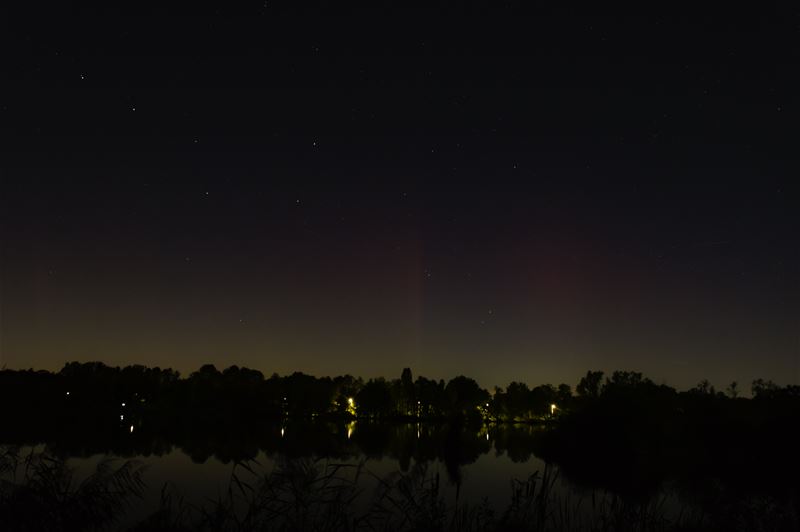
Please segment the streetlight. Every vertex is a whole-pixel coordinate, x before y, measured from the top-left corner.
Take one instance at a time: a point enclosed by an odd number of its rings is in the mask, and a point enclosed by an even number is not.
[[[551,404],[550,407],[551,416],[555,414],[554,413],[557,407],[556,404]]]

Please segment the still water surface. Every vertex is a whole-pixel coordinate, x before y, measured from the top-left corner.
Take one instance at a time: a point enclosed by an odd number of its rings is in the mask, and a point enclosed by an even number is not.
[[[98,463],[109,458],[139,461],[146,466],[143,476],[147,489],[142,499],[134,501],[120,524],[124,526],[140,522],[159,508],[162,487],[168,486],[172,494],[181,496],[188,504],[199,506],[224,497],[232,483],[233,472],[243,481],[256,480],[254,475],[238,464],[245,463],[258,474],[268,474],[283,459],[318,460],[320,465],[337,464],[361,465],[364,473],[358,477],[358,486],[362,491],[359,504],[368,505],[376,492],[380,481],[396,474],[409,472],[418,464],[426,464],[428,475],[440,477],[440,493],[447,505],[487,503],[501,513],[511,502],[512,479],[525,480],[535,473],[555,475],[553,490],[564,496],[583,498],[605,490],[600,486],[588,486],[567,478],[556,464],[548,464],[535,453],[537,435],[547,429],[524,425],[510,425],[456,428],[445,425],[403,424],[382,425],[359,423],[297,423],[262,427],[254,433],[234,435],[223,431],[191,435],[170,434],[169,438],[137,426],[132,432],[125,426],[105,439],[61,441],[34,447],[65,458],[78,481],[94,471]],[[662,489],[650,497],[660,497],[666,502],[665,511],[675,504],[673,497]]]

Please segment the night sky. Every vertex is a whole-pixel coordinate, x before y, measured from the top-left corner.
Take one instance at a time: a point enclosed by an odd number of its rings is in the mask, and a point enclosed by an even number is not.
[[[243,365],[263,371],[398,377],[403,366],[436,379],[468,374],[487,387],[512,381],[574,383],[589,369],[642,371],[656,381],[686,388],[707,377],[720,388],[735,379],[745,388],[758,376],[784,384],[800,382],[800,163],[799,159],[800,17],[794,12],[604,16],[505,2],[502,8],[382,8],[323,7],[299,14],[285,4],[254,2],[251,9],[233,13],[196,10],[50,13],[47,20],[10,13],[0,21],[0,124],[1,366],[57,370],[70,360],[169,366],[187,374],[205,363]]]

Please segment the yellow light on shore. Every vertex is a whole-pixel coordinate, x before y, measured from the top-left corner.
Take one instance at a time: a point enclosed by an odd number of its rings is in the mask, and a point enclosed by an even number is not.
[[[551,415],[554,415],[554,413],[557,408],[556,404],[551,404],[550,407]]]
[[[354,405],[354,399],[351,397],[350,396],[347,400],[349,405],[352,406]]]

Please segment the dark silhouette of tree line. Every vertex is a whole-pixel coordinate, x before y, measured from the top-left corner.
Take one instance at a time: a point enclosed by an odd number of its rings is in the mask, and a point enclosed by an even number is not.
[[[546,431],[537,443],[537,455],[562,464],[562,472],[589,485],[602,482],[619,491],[647,493],[657,490],[665,478],[683,479],[690,484],[700,477],[731,489],[750,492],[754,490],[791,492],[800,474],[800,463],[795,457],[796,449],[800,448],[800,386],[792,385],[781,387],[770,381],[754,380],[751,387],[752,398],[742,398],[737,383],[731,383],[723,393],[705,380],[690,390],[679,392],[669,386],[658,384],[636,372],[615,371],[609,378],[601,372],[590,372],[579,383],[569,412],[560,417],[554,431]]]
[[[522,382],[512,382],[504,388],[496,387],[492,394],[470,377],[457,376],[447,382],[419,376],[414,379],[410,368],[405,368],[398,379],[373,378],[366,381],[355,376],[317,377],[298,372],[283,376],[273,374],[267,378],[260,371],[233,365],[221,371],[208,363],[183,379],[176,370],[141,366],[111,367],[99,362],[69,362],[57,373],[29,370],[0,370],[0,399],[6,405],[15,405],[8,413],[23,427],[38,427],[45,421],[77,423],[119,421],[124,425],[141,419],[196,422],[198,417],[211,424],[252,419],[309,419],[321,417],[338,417],[374,420],[450,420],[506,422],[546,421],[587,410],[596,416],[606,409],[616,409],[615,416],[624,418],[646,410],[646,419],[661,419],[671,411],[697,412],[711,405],[742,408],[770,400],[780,413],[785,402],[797,400],[799,386],[781,387],[772,382],[759,379],[752,382],[752,400],[742,398],[735,382],[724,393],[716,391],[708,381],[702,381],[690,391],[679,392],[669,386],[656,384],[638,372],[616,371],[608,377],[601,371],[590,371],[577,383],[574,394],[569,384],[529,386]]]
[[[173,369],[149,368],[143,366],[111,367],[99,362],[82,363],[70,362],[57,373],[28,370],[18,371],[0,370],[0,399],[15,406],[13,415],[20,426],[35,427],[46,421],[75,423],[119,420],[123,425],[146,416],[152,421],[160,418],[171,422],[195,422],[198,415],[207,423],[240,422],[247,419],[308,419],[320,417],[344,417],[375,420],[410,419],[480,418],[486,414],[485,406],[490,400],[490,394],[472,379],[460,375],[446,383],[421,377],[414,380],[409,368],[404,369],[399,379],[390,380],[379,378],[365,380],[348,375],[333,377],[317,377],[297,372],[282,377],[276,374],[266,377],[259,371],[233,365],[221,371],[212,365],[204,365],[184,379]]]

